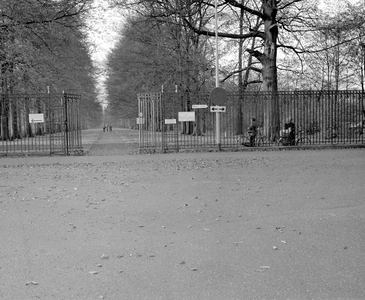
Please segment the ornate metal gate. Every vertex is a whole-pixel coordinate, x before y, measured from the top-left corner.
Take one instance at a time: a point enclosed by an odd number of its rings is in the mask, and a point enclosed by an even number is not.
[[[54,102],[51,108],[52,113],[52,118],[50,118],[50,125],[54,133],[50,135],[50,154],[62,154],[66,155],[75,154],[82,154],[81,127],[79,112],[79,102],[81,98],[79,95],[69,94],[64,94],[59,102]]]
[[[139,114],[137,119],[137,123],[139,126],[139,138],[140,150],[151,151],[155,151],[157,147],[161,146],[163,144],[162,125],[162,97],[161,93],[146,93],[144,94],[138,94],[138,108]]]
[[[81,126],[79,110],[80,95],[68,94],[52,94],[30,95],[22,94],[0,95],[0,155],[45,154],[53,155],[54,154],[59,155],[82,154],[81,130]]]

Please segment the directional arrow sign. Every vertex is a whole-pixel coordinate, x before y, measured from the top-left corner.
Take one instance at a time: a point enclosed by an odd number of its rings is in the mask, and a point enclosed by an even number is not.
[[[211,106],[210,108],[210,112],[226,112],[226,106]]]
[[[196,105],[192,105],[192,109],[197,109],[208,108],[208,105],[206,104],[194,104]]]
[[[44,114],[29,114],[29,123],[44,123]]]

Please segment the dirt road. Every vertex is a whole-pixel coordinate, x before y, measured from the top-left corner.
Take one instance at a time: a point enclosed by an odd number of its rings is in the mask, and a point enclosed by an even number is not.
[[[365,214],[364,185],[365,153],[363,149],[232,153],[203,153],[152,155],[112,155],[118,153],[126,153],[131,145],[114,143],[111,133],[104,133],[102,142],[95,139],[88,155],[83,157],[0,158],[0,300],[28,299],[223,299],[365,299]],[[107,144],[111,153],[101,147],[102,143]],[[99,155],[91,155],[99,147]]]

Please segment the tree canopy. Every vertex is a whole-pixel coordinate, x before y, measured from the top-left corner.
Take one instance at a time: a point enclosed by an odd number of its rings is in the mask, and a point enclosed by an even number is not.
[[[64,0],[54,1],[20,0],[0,0],[0,64],[1,70],[0,77],[0,93],[6,94],[47,92],[47,86],[51,92],[61,93],[65,92],[82,94],[81,110],[85,111],[84,125],[89,126],[96,126],[95,121],[101,113],[101,108],[96,99],[94,71],[85,35],[85,17],[90,11],[90,0]]]
[[[129,62],[128,71],[131,77],[137,78],[134,74],[138,74],[138,82],[144,83],[136,92],[136,84],[130,90],[128,85],[119,86],[121,95],[127,90],[133,93],[152,89],[157,90],[163,85],[171,87],[178,86],[182,90],[199,91],[210,90],[214,84],[214,71],[215,4],[217,4],[220,67],[219,80],[229,90],[242,88],[273,92],[280,90],[313,89],[329,89],[364,88],[364,33],[365,16],[363,3],[344,0],[326,6],[324,2],[305,0],[176,0],[169,1],[157,0],[111,0],[115,5],[128,10],[132,16],[147,24],[147,36],[141,37],[137,27],[128,27],[133,34],[125,35],[125,31],[121,32],[120,43],[109,60],[114,65],[116,52],[124,50],[124,58],[133,53],[134,59]],[[273,95],[265,113],[265,126],[267,135],[274,136],[278,134],[279,124],[277,101]],[[152,50],[148,56],[132,47],[130,37],[134,34],[140,36],[137,49]],[[111,72],[108,84],[110,91],[123,71],[121,67],[118,72]],[[148,58],[148,67],[141,68],[141,64]],[[124,101],[113,98],[113,102]]]

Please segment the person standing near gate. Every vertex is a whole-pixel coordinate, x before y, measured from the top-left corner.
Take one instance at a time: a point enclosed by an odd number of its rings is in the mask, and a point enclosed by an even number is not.
[[[290,117],[284,125],[284,130],[287,130],[288,132],[288,136],[290,145],[295,145],[295,125],[292,118]]]
[[[248,127],[248,131],[250,138],[250,145],[251,147],[255,146],[255,141],[257,133],[257,129],[256,120],[254,117],[251,119],[251,123],[249,129]]]

